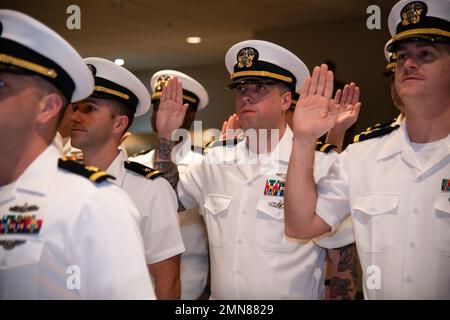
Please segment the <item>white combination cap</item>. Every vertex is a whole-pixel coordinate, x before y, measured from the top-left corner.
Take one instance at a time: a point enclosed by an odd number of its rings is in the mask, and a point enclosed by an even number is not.
[[[106,59],[95,57],[84,58],[84,61],[91,70],[95,80],[94,93],[97,96],[109,99],[113,99],[123,103],[134,111],[136,117],[144,114],[149,110],[151,102],[149,93],[143,83],[132,73],[123,67],[118,65],[113,62]]]
[[[225,57],[225,63],[230,75],[231,83],[227,88],[232,88],[241,83],[253,83],[276,82],[284,84],[294,93],[298,93],[303,86],[305,80],[310,74],[306,65],[294,54],[288,50],[280,46],[270,42],[259,40],[247,40],[236,44],[229,49]]]
[[[45,25],[31,17],[17,11],[0,9],[0,69],[5,71],[37,75],[56,86],[66,98],[68,102],[75,102],[86,98],[91,95],[94,85],[94,81],[91,73],[79,54],[66,40]]]
[[[449,21],[450,15],[450,0],[423,0],[419,1],[403,0],[397,3],[391,10],[388,20],[389,29],[393,42],[388,46],[387,50],[391,52],[395,51],[398,45],[402,42],[411,42],[413,41],[443,43],[449,43],[450,33],[450,25]]]
[[[175,77],[182,83],[183,91],[183,103],[187,103],[189,106],[198,111],[204,108],[208,105],[209,99],[208,93],[204,87],[197,81],[191,77],[181,72],[173,70],[162,70],[157,72],[152,76],[150,81],[150,85],[153,91],[152,97],[152,102],[159,100],[161,96],[163,87],[167,84],[169,80]]]

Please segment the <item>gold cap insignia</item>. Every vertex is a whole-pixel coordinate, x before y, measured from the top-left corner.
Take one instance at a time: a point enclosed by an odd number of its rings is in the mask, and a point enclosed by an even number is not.
[[[253,48],[248,47],[240,50],[237,55],[238,67],[239,68],[245,68],[243,67],[249,68],[253,65],[253,60],[257,60],[259,55],[258,51],[257,50]]]
[[[407,26],[410,24],[417,24],[419,21],[420,23],[421,15],[427,13],[423,11],[426,10],[426,4],[422,2],[412,2],[405,6],[401,11],[402,23],[403,26]]]
[[[390,58],[390,62],[393,62],[397,60],[397,55],[394,51],[394,54],[393,52]]]
[[[163,87],[166,86],[171,78],[171,76],[167,75],[161,75],[157,80],[155,84],[155,91],[162,91]]]

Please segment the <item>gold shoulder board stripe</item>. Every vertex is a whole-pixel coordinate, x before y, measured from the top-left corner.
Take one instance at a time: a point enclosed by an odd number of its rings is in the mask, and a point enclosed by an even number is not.
[[[332,145],[329,144],[324,144],[320,149],[321,152],[325,152],[325,149],[326,151],[328,147]]]
[[[108,174],[107,173],[103,171],[98,171],[100,172],[96,172],[89,177],[89,181],[90,180],[94,182],[98,181],[99,179],[103,177],[108,176]]]
[[[325,143],[325,144],[321,142],[317,142],[316,145],[316,151],[318,151],[322,152],[327,153],[333,150],[333,149],[337,147],[334,145]]]
[[[102,182],[109,178],[114,179],[116,178],[112,176],[107,173],[108,172],[100,171],[97,167],[85,166],[75,161],[69,160],[66,156],[58,160],[58,167],[68,171],[82,176],[89,179],[93,182],[98,183]]]
[[[146,175],[147,178],[150,179],[155,178],[159,176],[163,175],[162,172],[155,170],[157,171],[154,171]]]
[[[134,161],[125,161],[124,164],[125,168],[135,173],[143,176],[147,178],[152,180],[158,177],[163,175],[163,173],[159,171],[146,166]]]

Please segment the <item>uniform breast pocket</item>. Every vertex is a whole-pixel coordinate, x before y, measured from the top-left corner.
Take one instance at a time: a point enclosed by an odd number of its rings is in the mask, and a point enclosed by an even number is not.
[[[256,240],[259,246],[265,251],[284,252],[289,252],[295,249],[298,244],[292,239],[288,239],[285,234],[284,217],[284,209],[275,206],[271,206],[270,203],[279,201],[268,200],[266,197],[258,201],[257,208]]]
[[[436,244],[438,251],[442,254],[446,256],[450,256],[450,194],[445,195],[440,195],[436,198],[435,203],[435,236]]]
[[[0,270],[5,270],[25,266],[29,266],[34,265],[39,263],[42,254],[43,248],[43,242],[34,240],[28,240],[6,239],[0,236]]]
[[[375,194],[366,194],[355,197],[352,203],[352,211],[355,235],[356,241],[361,250],[368,253],[378,253],[387,252],[393,244],[395,222],[397,211],[399,196],[398,194],[379,193]]]
[[[219,247],[223,246],[228,233],[227,226],[230,223],[227,220],[228,211],[232,198],[231,196],[216,194],[208,194],[205,202],[203,206],[204,212],[204,216],[205,222],[207,226],[208,238],[211,245]]]
[[[44,246],[43,242],[34,240],[23,240],[15,243],[11,240],[4,237],[0,237],[0,290],[0,294],[5,294],[8,299],[38,299],[38,287],[40,279],[39,275],[40,263]]]

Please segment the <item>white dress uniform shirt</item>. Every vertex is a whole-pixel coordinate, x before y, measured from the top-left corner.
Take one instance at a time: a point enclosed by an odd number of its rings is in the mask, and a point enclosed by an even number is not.
[[[57,163],[60,153],[54,145],[50,145],[24,172],[15,182],[0,188],[0,299],[155,299],[154,290],[146,267],[143,245],[137,223],[138,212],[129,198],[122,190],[107,182],[95,184],[84,177],[58,168]],[[14,224],[11,219],[19,219],[25,215],[34,215],[34,225],[42,224],[38,233],[13,233],[7,228]],[[21,241],[12,246],[7,245],[13,241]]]
[[[358,252],[364,275],[363,281],[365,297],[369,299],[450,299],[450,191],[444,187],[444,179],[450,180],[450,136],[443,140],[421,146],[422,151],[416,152],[407,134],[405,121],[402,121],[400,128],[385,136],[350,145],[333,168],[334,175],[319,182],[318,191],[319,197],[316,211],[320,217],[333,227],[350,212],[352,218]]]
[[[118,155],[108,168],[107,172],[116,177],[115,183],[120,187],[126,191],[136,206],[140,214],[139,221],[140,228],[144,239],[144,244],[147,264],[153,264],[167,259],[186,251],[181,237],[179,224],[177,215],[178,203],[176,195],[169,183],[163,178],[158,178],[151,180],[135,172],[128,170],[124,167],[124,163],[127,159],[123,151],[119,151]]]
[[[208,246],[206,228],[203,219],[198,213],[198,207],[179,212],[181,234],[186,250],[181,256],[181,299],[186,300],[192,300],[197,298],[204,292],[207,282],[209,269]],[[203,157],[200,153],[192,151],[189,145],[189,150],[186,154],[176,158],[176,162],[180,175],[184,174],[190,165],[201,163]],[[154,165],[155,151],[151,151],[128,160],[135,161],[153,168]],[[181,152],[181,146],[177,145],[174,150]]]
[[[287,126],[283,137],[272,153],[258,164],[248,164],[246,142],[242,141],[232,147],[215,147],[209,151],[201,165],[191,167],[187,173],[180,176],[180,182],[178,186],[179,198],[187,208],[199,204],[206,223],[209,238],[211,269],[212,298],[217,299],[317,299],[323,297],[323,270],[325,251],[312,241],[303,241],[286,238],[284,228],[284,183],[291,151],[293,134]],[[316,181],[326,175],[335,158],[332,154],[316,153]],[[343,241],[343,245],[354,242],[351,229],[347,229],[347,241]]]

